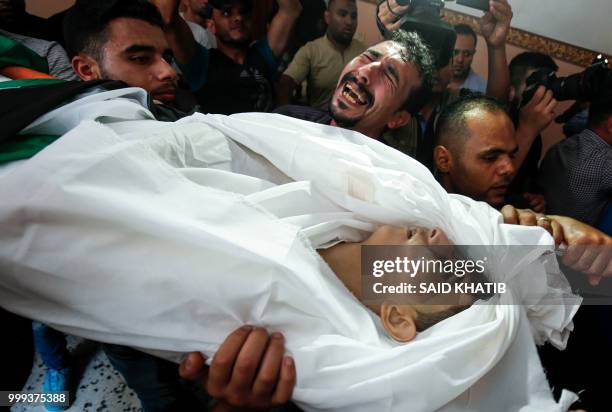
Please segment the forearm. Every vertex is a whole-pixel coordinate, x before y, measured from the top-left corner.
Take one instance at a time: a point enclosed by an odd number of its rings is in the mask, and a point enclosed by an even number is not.
[[[517,170],[521,167],[530,150],[532,145],[537,137],[540,131],[534,129],[523,123],[519,122],[515,134],[515,138],[517,142],[519,149],[514,159],[514,165]]]
[[[196,51],[196,42],[192,32],[185,20],[178,16],[169,23],[166,25],[164,30],[167,41],[173,52],[176,60],[179,64],[187,64],[193,57]]]
[[[495,46],[488,46],[488,78],[486,94],[499,100],[505,103],[508,99],[510,87],[510,77],[507,60],[505,42],[503,45],[494,47]]]
[[[296,21],[301,13],[302,7],[299,0],[278,0],[279,9],[272,21],[268,33],[268,42],[271,49],[276,57],[280,57],[284,52],[288,44]]]
[[[179,0],[150,0],[159,10],[164,23],[164,34],[174,54],[176,61],[180,64],[187,64],[196,52],[196,42],[190,29],[187,23],[179,14]]]
[[[291,77],[286,75],[282,75],[277,85],[277,105],[280,106],[284,105],[291,104],[293,96],[293,93],[297,85]]]

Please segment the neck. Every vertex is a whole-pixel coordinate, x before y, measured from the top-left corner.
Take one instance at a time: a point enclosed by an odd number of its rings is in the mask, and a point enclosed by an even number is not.
[[[247,47],[238,47],[234,45],[230,45],[219,40],[217,36],[217,46],[218,50],[227,56],[231,59],[238,64],[244,64],[246,57],[247,51]]]
[[[452,82],[458,82],[462,83],[466,80],[470,73],[471,69],[470,69],[462,75],[453,75],[452,80]]]
[[[330,42],[334,48],[340,51],[344,51],[345,50],[349,47],[350,43],[346,44],[338,42],[331,36],[329,32],[327,32],[326,35],[327,38]]]
[[[384,127],[382,128],[367,128],[357,125],[351,128],[344,128],[346,129],[355,131],[360,133],[373,139],[378,140],[384,131]],[[334,119],[332,119],[329,125],[336,127],[340,127]]]
[[[455,193],[452,182],[449,175],[446,173],[440,173],[439,183],[440,183],[445,190],[449,193]]]

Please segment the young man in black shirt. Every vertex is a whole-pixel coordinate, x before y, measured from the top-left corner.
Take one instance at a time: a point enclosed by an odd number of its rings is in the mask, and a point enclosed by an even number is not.
[[[166,25],[166,35],[181,70],[191,90],[195,93],[202,112],[228,114],[253,111],[271,111],[274,106],[272,84],[277,74],[278,59],[287,47],[292,29],[302,9],[299,0],[277,0],[278,11],[272,20],[266,37],[254,42],[251,33],[251,16],[252,4],[251,0],[211,0],[217,40],[217,49],[207,49],[197,44],[189,28],[178,13],[179,0],[153,0],[163,14]]]

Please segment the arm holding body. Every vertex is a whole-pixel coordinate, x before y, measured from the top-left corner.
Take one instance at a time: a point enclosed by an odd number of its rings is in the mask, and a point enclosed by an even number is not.
[[[612,238],[600,231],[575,219],[565,216],[545,215],[539,214],[527,209],[517,209],[510,205],[506,205],[501,211],[506,224],[517,224],[529,226],[538,226],[542,227],[551,233],[557,246],[562,245],[567,245],[567,250],[562,260],[564,264],[571,268],[585,273],[592,285],[597,285],[603,277],[612,277]]]

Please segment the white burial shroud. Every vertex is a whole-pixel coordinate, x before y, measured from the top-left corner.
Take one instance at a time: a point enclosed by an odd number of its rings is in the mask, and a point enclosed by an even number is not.
[[[534,341],[564,346],[577,305],[546,304],[546,299],[560,300],[568,292],[567,285],[552,288],[550,280],[559,273],[555,260],[541,251],[519,257],[493,250],[492,278],[509,283],[512,292],[499,300],[500,305],[476,305],[420,334],[410,344],[397,344],[387,337],[376,316],[354,299],[314,250],[342,241],[361,241],[380,224],[441,227],[456,244],[509,245],[543,245],[553,251],[553,239],[542,229],[503,225],[499,213],[485,204],[445,192],[426,169],[413,159],[358,133],[269,114],[195,115],[176,123],[157,123],[139,103],[100,93],[45,115],[28,129],[32,132],[61,133],[86,120],[44,151],[0,176],[0,303],[9,310],[44,322],[62,331],[96,340],[173,353],[200,351],[210,357],[232,330],[246,323],[284,332],[287,349],[296,360],[298,379],[293,398],[305,411],[566,411],[576,396],[565,391],[559,403],[554,401],[537,356]]]

